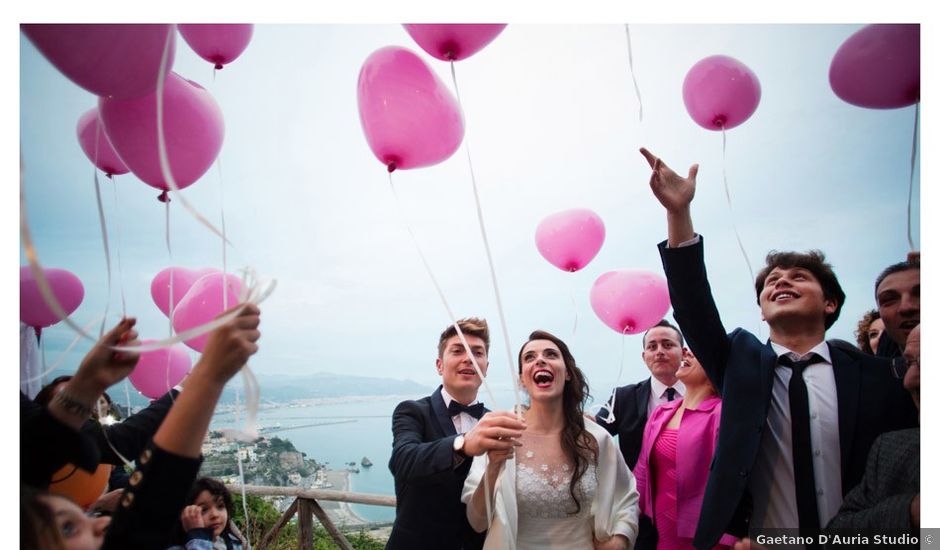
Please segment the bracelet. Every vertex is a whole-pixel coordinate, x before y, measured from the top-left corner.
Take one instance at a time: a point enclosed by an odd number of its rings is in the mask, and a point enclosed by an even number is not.
[[[58,403],[65,411],[77,416],[84,418],[90,417],[92,413],[92,410],[90,406],[78,400],[68,393],[67,390],[63,389],[54,396],[53,401]]]

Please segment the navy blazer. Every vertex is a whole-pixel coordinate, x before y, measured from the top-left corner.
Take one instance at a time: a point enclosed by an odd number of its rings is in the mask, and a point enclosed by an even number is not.
[[[599,410],[596,417],[598,424],[604,428],[612,435],[617,436],[621,452],[628,466],[632,472],[636,465],[642,444],[642,437],[648,417],[648,405],[651,393],[651,379],[647,379],[638,383],[615,388],[614,411],[614,421],[609,423],[604,420],[608,417],[609,412],[606,405]]]
[[[668,249],[664,240],[659,246],[676,320],[689,346],[722,396],[723,405],[718,443],[711,467],[701,514],[693,543],[697,549],[711,548],[725,531],[740,536],[744,534],[738,521],[746,518],[748,497],[747,486],[758,454],[770,404],[777,357],[769,342],[761,342],[752,333],[740,328],[726,334],[712,296],[706,273],[702,238],[698,244]],[[880,433],[916,426],[917,414],[911,399],[898,380],[891,375],[888,361],[869,355],[829,345],[837,390],[843,497],[861,480],[868,451]]]
[[[433,394],[415,401],[404,401],[397,406],[393,414],[393,451],[388,465],[395,479],[396,505],[396,518],[386,549],[407,549],[432,548],[445,550],[476,549],[482,548],[485,534],[476,533],[469,524],[466,513],[466,505],[459,500],[472,460],[465,460],[455,468],[453,445],[457,435],[452,419],[447,410],[439,387]]]

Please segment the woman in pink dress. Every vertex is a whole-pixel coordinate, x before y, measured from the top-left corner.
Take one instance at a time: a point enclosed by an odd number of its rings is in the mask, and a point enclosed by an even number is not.
[[[658,532],[657,550],[693,549],[692,542],[700,513],[711,461],[716,447],[722,401],[701,366],[690,351],[683,350],[683,359],[676,375],[685,384],[686,394],[682,399],[664,403],[655,409],[645,427],[642,446],[634,473],[640,498],[640,512],[651,519]],[[725,533],[716,548],[723,548],[733,545],[735,538]]]

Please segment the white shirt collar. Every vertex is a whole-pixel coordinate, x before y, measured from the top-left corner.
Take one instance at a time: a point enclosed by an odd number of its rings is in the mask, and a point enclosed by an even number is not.
[[[655,399],[661,398],[666,390],[670,387],[658,380],[655,376],[650,376],[651,384],[651,396]],[[686,392],[684,385],[681,381],[677,380],[672,386],[677,392],[677,397],[683,397]]]
[[[832,364],[830,350],[828,345],[824,340],[815,346],[805,354],[801,355],[789,349],[784,346],[771,341],[771,345],[778,357],[787,354],[795,356],[796,360],[800,360],[812,353],[816,353],[823,358],[826,363]]]
[[[445,404],[445,408],[449,406],[451,402],[455,398],[453,398],[442,385],[441,390],[441,394]],[[470,403],[466,405],[468,406],[478,403],[478,399],[475,399]]]

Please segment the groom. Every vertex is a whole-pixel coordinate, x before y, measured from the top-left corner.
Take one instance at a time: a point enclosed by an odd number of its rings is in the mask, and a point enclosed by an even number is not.
[[[431,395],[415,401],[404,401],[397,406],[393,415],[393,449],[389,467],[394,477],[397,502],[395,522],[386,549],[434,548],[443,550],[480,549],[486,535],[476,533],[467,522],[466,507],[459,498],[473,458],[492,450],[505,450],[514,447],[509,438],[520,437],[525,425],[510,413],[486,413],[476,394],[482,382],[470,360],[471,354],[485,377],[488,364],[489,333],[486,321],[478,318],[466,318],[457,322],[469,346],[469,350],[462,343],[453,324],[440,335],[436,367],[443,384]]]

